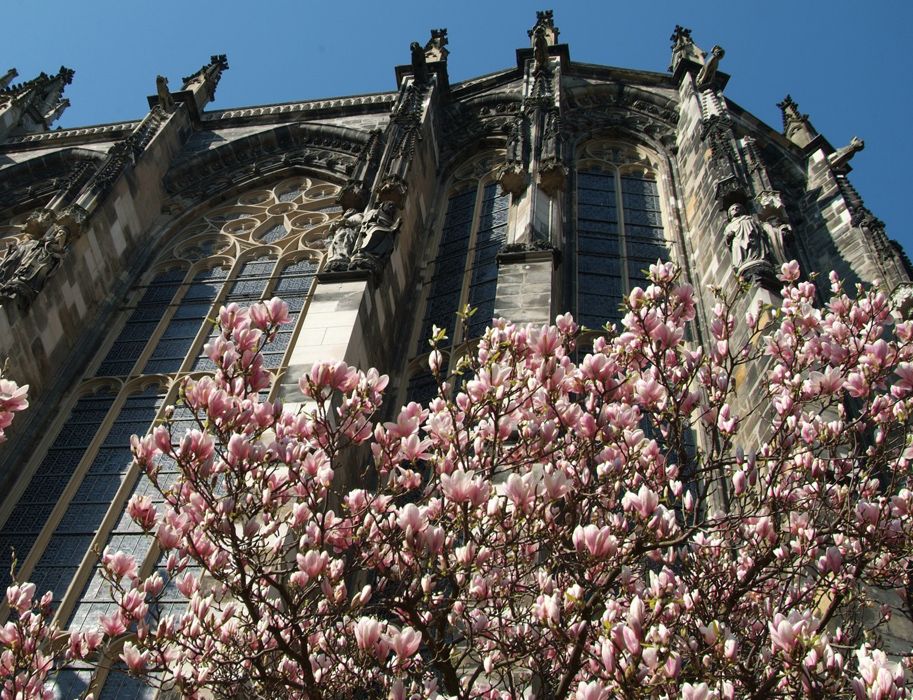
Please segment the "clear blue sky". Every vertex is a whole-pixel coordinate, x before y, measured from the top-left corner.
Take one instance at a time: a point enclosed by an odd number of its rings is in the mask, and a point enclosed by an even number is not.
[[[887,223],[888,233],[913,254],[913,227],[903,209],[912,197],[909,182],[913,149],[913,1],[796,0],[675,2],[656,0],[533,3],[503,0],[451,2],[258,2],[163,0],[154,3],[104,0],[62,1],[7,0],[3,13],[5,27],[0,71],[15,65],[23,80],[65,64],[77,71],[67,93],[73,104],[59,123],[66,127],[142,117],[157,74],[168,76],[174,89],[214,53],[227,53],[231,69],[223,76],[213,109],[395,89],[393,66],[408,62],[410,41],[426,41],[430,27],[448,27],[451,82],[514,66],[514,49],[528,44],[526,31],[535,21],[535,10],[551,7],[573,60],[665,72],[670,57],[668,36],[676,23],[691,27],[696,43],[706,50],[719,43],[727,50],[721,69],[733,75],[726,92],[730,98],[779,130],[781,121],[775,104],[790,92],[823,135],[839,148],[857,134],[867,145],[854,159],[852,179],[873,212]]]

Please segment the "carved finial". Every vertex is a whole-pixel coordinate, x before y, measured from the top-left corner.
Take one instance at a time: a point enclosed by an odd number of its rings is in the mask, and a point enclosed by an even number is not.
[[[190,88],[190,84],[196,82],[209,82],[210,99],[214,98],[215,90],[223,72],[229,68],[226,54],[219,54],[217,55],[211,55],[209,63],[203,66],[195,73],[182,79],[183,85],[182,89],[186,90]]]
[[[68,68],[64,66],[60,66],[57,77],[63,81],[63,85],[70,85],[75,74],[75,70]]]
[[[691,30],[680,25],[676,25],[672,35],[670,36],[672,55],[669,71],[674,73],[682,61],[686,60],[698,65],[704,65],[704,53],[694,42],[691,35]]]
[[[788,95],[776,106],[782,110],[784,132],[785,136],[793,142],[801,147],[805,146],[813,140],[817,133],[810,123],[808,115],[800,113],[798,104]]]
[[[555,46],[560,30],[554,26],[553,10],[545,10],[543,11],[537,11],[537,19],[536,23],[532,29],[527,31],[531,41],[531,46],[536,49],[537,43],[537,36],[541,36],[544,41],[546,46]]]
[[[214,99],[217,86],[224,71],[229,69],[227,57],[224,53],[210,56],[210,62],[191,75],[182,79],[182,91],[193,92],[196,109],[201,110],[210,101]]]
[[[446,62],[449,51],[445,48],[448,43],[447,28],[440,28],[438,29],[431,29],[431,39],[425,44],[424,51],[425,58],[427,62]]]
[[[690,28],[686,28],[680,25],[676,25],[670,38],[671,44],[671,50],[674,51],[678,48],[686,43],[693,43],[691,35],[692,31]]]

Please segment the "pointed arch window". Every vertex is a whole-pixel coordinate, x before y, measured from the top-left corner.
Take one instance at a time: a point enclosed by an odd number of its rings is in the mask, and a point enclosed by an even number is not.
[[[623,297],[632,287],[647,285],[644,270],[659,259],[665,261],[669,260],[669,247],[665,236],[660,191],[655,167],[647,155],[635,148],[610,142],[594,142],[585,145],[578,159],[575,198],[575,265],[571,278],[571,291],[576,318],[585,326],[593,328],[620,321],[619,307]]]
[[[176,381],[186,373],[205,370],[208,359],[199,357],[219,306],[233,300],[245,306],[272,294],[286,297],[293,323],[281,329],[277,341],[267,349],[265,366],[274,372],[282,372],[288,346],[305,311],[331,222],[339,215],[337,184],[297,175],[269,186],[247,191],[183,224],[128,295],[127,303],[78,387],[69,415],[49,431],[7,502],[0,505],[0,588],[9,584],[10,546],[14,546],[22,575],[53,591],[63,622],[77,628],[91,623],[107,609],[106,591],[100,589],[97,561],[89,552],[109,546],[132,551],[139,560],[151,555],[149,538],[138,533],[123,510],[131,493],[147,493],[152,485],[130,467],[129,435],[146,433],[158,418]],[[174,472],[164,468],[162,478],[174,478]]]

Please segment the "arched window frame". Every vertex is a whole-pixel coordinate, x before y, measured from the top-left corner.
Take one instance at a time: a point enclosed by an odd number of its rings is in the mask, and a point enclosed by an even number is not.
[[[414,392],[414,382],[428,379],[427,357],[431,347],[427,345],[432,325],[440,325],[432,315],[430,306],[436,296],[435,291],[441,280],[440,267],[444,261],[442,247],[448,244],[446,233],[448,228],[458,226],[459,222],[448,226],[448,214],[452,202],[469,192],[473,192],[471,221],[466,246],[463,251],[462,270],[458,273],[461,278],[458,295],[446,325],[447,339],[441,346],[446,360],[456,360],[475,338],[467,336],[457,315],[467,306],[475,302],[472,292],[474,274],[478,268],[477,255],[482,247],[479,236],[485,212],[483,208],[486,197],[493,191],[499,204],[493,206],[491,229],[503,227],[504,241],[516,212],[510,207],[511,196],[500,191],[496,175],[498,166],[504,155],[496,151],[488,151],[465,162],[456,169],[442,189],[445,194],[441,197],[434,226],[436,235],[433,245],[429,246],[425,264],[424,282],[415,323],[409,345],[410,357],[405,369],[402,389],[405,400],[412,400]],[[477,311],[473,321],[484,328],[490,323],[491,313]],[[494,213],[505,211],[502,222]],[[489,263],[497,264],[493,256]],[[497,272],[492,283],[497,283]]]
[[[299,330],[313,291],[313,279],[324,255],[330,224],[343,211],[334,199],[341,189],[341,185],[305,175],[293,175],[246,191],[183,217],[160,245],[163,251],[140,277],[87,367],[82,382],[75,388],[60,414],[55,418],[13,488],[11,496],[0,505],[0,533],[81,398],[108,387],[111,391],[104,418],[94,426],[94,433],[70,469],[70,475],[62,493],[26,552],[17,552],[20,576],[28,577],[45,552],[47,545],[131,394],[152,383],[163,388],[163,400],[146,429],[150,429],[168,403],[173,401],[179,378],[194,373],[193,365],[212,329],[211,322],[247,260],[268,254],[272,262],[257,299],[268,298],[281,284],[280,273],[291,263],[309,259],[311,274],[292,329],[290,341],[272,371],[275,377],[286,369],[288,355]],[[176,267],[186,271],[129,369],[117,376],[95,376],[119,338],[147,289],[161,274]],[[226,269],[215,295],[208,303],[179,367],[165,374],[150,371],[148,364],[199,273],[218,267]],[[57,621],[66,624],[95,568],[97,558],[91,548],[103,549],[141,477],[137,469],[128,468],[67,588],[65,595],[58,602]],[[263,240],[280,222],[285,226],[286,235]],[[222,221],[211,221],[221,215],[226,215]]]
[[[571,310],[577,319],[589,327],[598,328],[605,322],[616,322],[621,318],[618,308],[623,298],[633,287],[645,285],[643,270],[658,259],[677,259],[675,228],[670,212],[670,196],[662,162],[652,150],[626,140],[614,138],[584,140],[577,148],[572,207],[573,234],[571,256],[573,266],[569,271],[567,286]],[[584,265],[598,265],[598,259],[581,245],[586,236],[583,225],[582,191],[586,189],[586,174],[603,173],[612,177],[615,220],[594,221],[615,232],[606,232],[605,244],[611,242],[610,236],[614,236],[618,243],[618,270],[619,288],[605,295],[605,303],[613,306],[600,311],[588,308],[580,269]],[[652,184],[655,189],[655,198],[658,208],[650,212],[659,214],[657,223],[642,227],[659,231],[662,235],[653,237],[656,258],[638,257],[631,254],[634,244],[648,250],[651,246],[648,237],[636,236],[634,226],[641,226],[627,221],[631,207],[626,204],[625,179],[632,176]],[[598,316],[602,322],[594,323],[590,320]],[[610,255],[604,255],[606,262],[611,263]],[[590,236],[595,239],[595,230]]]

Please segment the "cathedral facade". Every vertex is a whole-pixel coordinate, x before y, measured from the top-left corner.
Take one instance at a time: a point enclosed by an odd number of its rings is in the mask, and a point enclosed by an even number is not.
[[[449,82],[447,30],[433,30],[427,43],[413,43],[391,91],[313,101],[208,111],[229,61],[217,55],[174,90],[160,77],[147,114],[137,121],[59,130],[49,128],[68,103],[63,94],[72,70],[17,83],[12,70],[0,80],[0,358],[9,357],[7,375],[30,388],[31,410],[19,418],[0,454],[0,589],[9,583],[13,549],[17,576],[54,592],[59,623],[72,628],[92,623],[109,608],[97,571],[97,553],[110,545],[155,565],[149,541],[123,512],[130,495],[152,488],[130,463],[129,436],[145,433],[174,397],[178,379],[214,368],[202,352],[218,307],[279,296],[288,302],[293,320],[266,351],[266,365],[275,376],[271,396],[292,405],[302,400],[296,383],[317,359],[335,359],[390,374],[394,403],[428,399],[434,389],[426,361],[432,327],[445,328],[451,363],[494,317],[541,324],[568,310],[589,329],[619,321],[622,296],[645,281],[644,269],[657,260],[674,260],[700,294],[698,336],[704,331],[713,303],[707,286],[750,285],[749,300],[776,303],[775,269],[795,257],[805,270],[836,271],[849,281],[878,281],[901,302],[910,296],[910,264],[847,178],[858,140],[837,149],[818,133],[790,96],[781,101],[783,128],[772,128],[727,99],[724,49],[700,50],[687,28],[675,27],[667,74],[574,62],[550,12],[541,12],[512,68],[470,80]],[[749,393],[761,371],[742,378]],[[464,324],[459,318],[467,305],[477,310]]]

